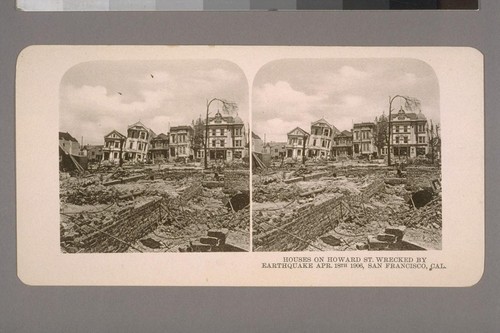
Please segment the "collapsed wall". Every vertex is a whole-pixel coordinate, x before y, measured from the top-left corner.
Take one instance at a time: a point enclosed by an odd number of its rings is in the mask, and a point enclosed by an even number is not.
[[[331,230],[350,213],[349,206],[358,205],[367,200],[371,197],[385,188],[385,183],[381,180],[377,180],[364,188],[361,194],[357,195],[349,195],[345,194],[339,197],[329,199],[319,204],[310,206],[302,211],[296,216],[292,216],[284,214],[280,217],[276,216],[271,222],[259,218],[258,214],[254,215],[255,226],[254,243],[255,250],[260,251],[300,251],[304,250],[309,246],[318,238]]]
[[[118,213],[111,223],[105,226],[94,226],[90,223],[83,221],[78,218],[73,218],[72,222],[76,225],[79,230],[79,236],[73,243],[73,247],[84,251],[85,252],[100,252],[104,253],[113,252],[123,252],[128,249],[133,242],[145,236],[149,233],[157,228],[162,219],[165,214],[162,210],[163,199],[156,199],[135,208],[124,209]]]
[[[261,251],[300,251],[306,249],[313,240],[324,234],[333,228],[332,223],[342,217],[342,198],[333,198],[318,205],[309,208],[287,222],[285,221],[278,226],[265,221],[260,221],[255,216],[256,224],[256,229],[263,228],[262,224],[267,224],[275,229],[255,235],[253,239],[255,249]]]

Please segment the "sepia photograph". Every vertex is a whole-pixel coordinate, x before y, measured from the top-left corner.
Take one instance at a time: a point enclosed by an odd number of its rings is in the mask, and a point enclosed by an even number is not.
[[[442,225],[441,177],[440,98],[439,83],[432,67],[422,61],[409,58],[368,59],[292,59],[276,60],[263,66],[257,74],[254,82],[252,99],[253,245],[254,251],[440,250]]]
[[[17,233],[19,278],[30,285],[164,285],[187,286],[466,286],[478,282],[484,270],[483,59],[479,51],[469,48],[429,48],[201,46],[31,46],[19,55],[16,92]],[[34,132],[41,133],[37,146],[30,139]]]
[[[248,251],[250,242],[248,124],[248,84],[242,70],[231,62],[219,60],[170,60],[166,61],[97,61],[85,62],[72,67],[64,75],[60,83],[59,164],[60,188],[60,246],[63,253],[170,252],[219,252]]]

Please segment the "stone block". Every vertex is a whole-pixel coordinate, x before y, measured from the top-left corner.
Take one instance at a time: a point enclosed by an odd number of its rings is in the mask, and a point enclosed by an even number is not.
[[[391,243],[383,241],[378,240],[376,236],[368,236],[368,246],[369,250],[383,250],[388,248]]]
[[[393,243],[397,241],[397,239],[396,235],[390,234],[380,234],[378,235],[377,236],[377,240],[385,242]]]
[[[213,246],[218,246],[219,242],[219,238],[213,237],[201,237],[200,239],[200,243],[205,244],[207,244]]]
[[[190,245],[191,250],[192,248],[192,252],[210,252],[212,247],[211,245],[200,243],[202,242],[193,242]]]
[[[395,241],[400,241],[403,239],[406,228],[405,226],[400,226],[396,227],[387,227],[385,230],[385,234],[388,234],[396,236],[397,240]]]
[[[228,229],[224,228],[220,229],[212,229],[207,232],[207,234],[209,237],[213,237],[219,239],[220,242],[218,243],[221,245],[225,244],[228,232]]]

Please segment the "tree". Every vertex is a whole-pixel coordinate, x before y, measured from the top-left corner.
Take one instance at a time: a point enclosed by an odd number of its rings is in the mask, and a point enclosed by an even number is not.
[[[191,138],[191,146],[193,150],[194,156],[194,157],[198,156],[198,152],[205,147],[204,133],[205,131],[204,127],[205,127],[203,120],[202,120],[200,116],[198,119],[192,121],[192,125],[194,132],[192,137]]]
[[[388,126],[388,120],[387,115],[386,117],[384,113],[380,118],[375,117],[375,124],[374,143],[377,148],[377,152],[378,156],[381,156],[381,152],[384,147],[389,145],[388,144],[389,139]]]
[[[430,125],[431,126],[427,128],[427,133],[429,140],[429,153],[431,160],[431,161],[434,165],[435,159],[436,157],[440,157],[441,147],[441,140],[439,132],[440,125],[434,125],[431,119]]]

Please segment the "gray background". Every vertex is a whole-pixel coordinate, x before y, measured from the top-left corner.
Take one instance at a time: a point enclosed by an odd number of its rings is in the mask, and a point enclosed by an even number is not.
[[[498,134],[500,95],[500,48],[499,1],[483,1],[481,12],[255,12],[216,13],[212,12],[148,13],[37,13],[15,12],[15,0],[0,1],[0,279],[0,332],[238,332],[243,331],[266,332],[382,332],[498,332],[500,325],[500,258],[499,225],[500,207],[498,203],[500,175],[498,169],[500,155]],[[400,45],[473,46],[484,52],[486,69],[486,257],[484,278],[474,287],[466,288],[177,288],[162,287],[31,287],[23,285],[16,276],[15,187],[15,123],[14,100],[15,64],[17,53],[30,44],[212,44],[307,45],[370,45],[385,46]],[[463,129],[465,139],[474,140]],[[33,133],[35,145],[37,133]]]

